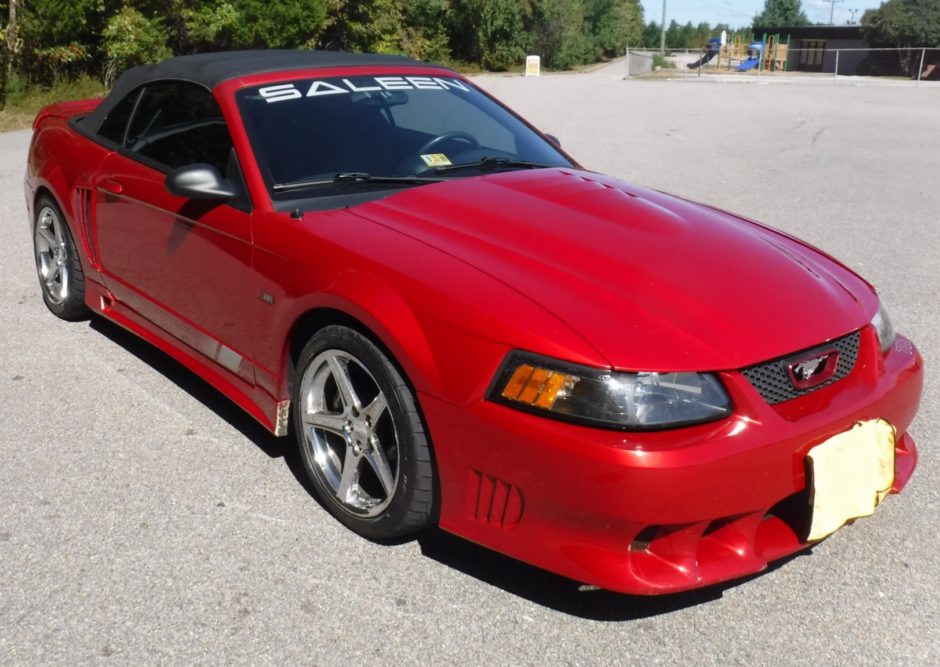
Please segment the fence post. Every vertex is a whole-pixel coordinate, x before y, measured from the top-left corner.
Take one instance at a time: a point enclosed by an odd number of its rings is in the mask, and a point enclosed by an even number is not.
[[[630,77],[630,48],[628,45],[625,49],[625,71],[624,80],[628,80]]]
[[[924,68],[925,56],[926,48],[922,48],[922,53],[920,61],[920,65],[918,69],[917,78],[917,82],[919,86]]]
[[[835,63],[834,78],[838,78],[839,74],[839,68],[840,50],[836,49],[835,52]]]

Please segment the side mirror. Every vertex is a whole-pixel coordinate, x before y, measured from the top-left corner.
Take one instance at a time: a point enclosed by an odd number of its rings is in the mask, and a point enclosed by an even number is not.
[[[166,188],[171,194],[189,199],[226,201],[235,197],[238,193],[234,186],[220,175],[217,169],[209,164],[197,163],[178,168],[168,174],[165,181]]]
[[[547,138],[559,148],[561,148],[561,143],[558,137],[552,134],[545,133],[544,136]]]

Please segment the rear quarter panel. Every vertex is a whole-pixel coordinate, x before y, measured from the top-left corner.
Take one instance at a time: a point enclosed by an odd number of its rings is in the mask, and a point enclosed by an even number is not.
[[[38,113],[33,125],[33,133],[27,161],[26,186],[27,207],[30,221],[33,217],[35,200],[40,191],[48,190],[56,200],[76,236],[73,194],[75,185],[88,184],[103,160],[111,151],[77,132],[69,123],[69,119],[89,113],[100,104],[100,98],[61,103],[45,107]]]

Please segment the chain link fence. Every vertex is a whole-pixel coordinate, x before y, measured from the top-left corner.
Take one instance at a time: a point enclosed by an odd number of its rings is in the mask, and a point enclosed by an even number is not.
[[[726,46],[718,50],[668,50],[662,55],[658,49],[626,49],[625,79],[659,73],[670,78],[690,78],[719,74],[745,77],[778,76],[785,74],[800,76],[885,76],[902,77],[919,82],[923,80],[940,81],[940,47],[892,48],[794,48],[780,46],[776,48],[731,48]]]

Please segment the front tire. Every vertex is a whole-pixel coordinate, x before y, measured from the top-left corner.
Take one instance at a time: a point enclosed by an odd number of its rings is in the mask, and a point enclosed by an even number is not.
[[[388,540],[415,533],[434,522],[434,473],[427,436],[412,392],[397,369],[374,343],[358,332],[346,327],[333,325],[323,328],[312,337],[300,354],[292,390],[294,428],[306,470],[318,496],[330,512],[350,529],[370,539]]]
[[[86,319],[91,313],[84,302],[84,276],[77,248],[61,210],[54,200],[46,194],[37,199],[33,229],[34,233],[34,253],[38,277],[42,291],[43,300],[49,310],[59,318],[70,321]]]

